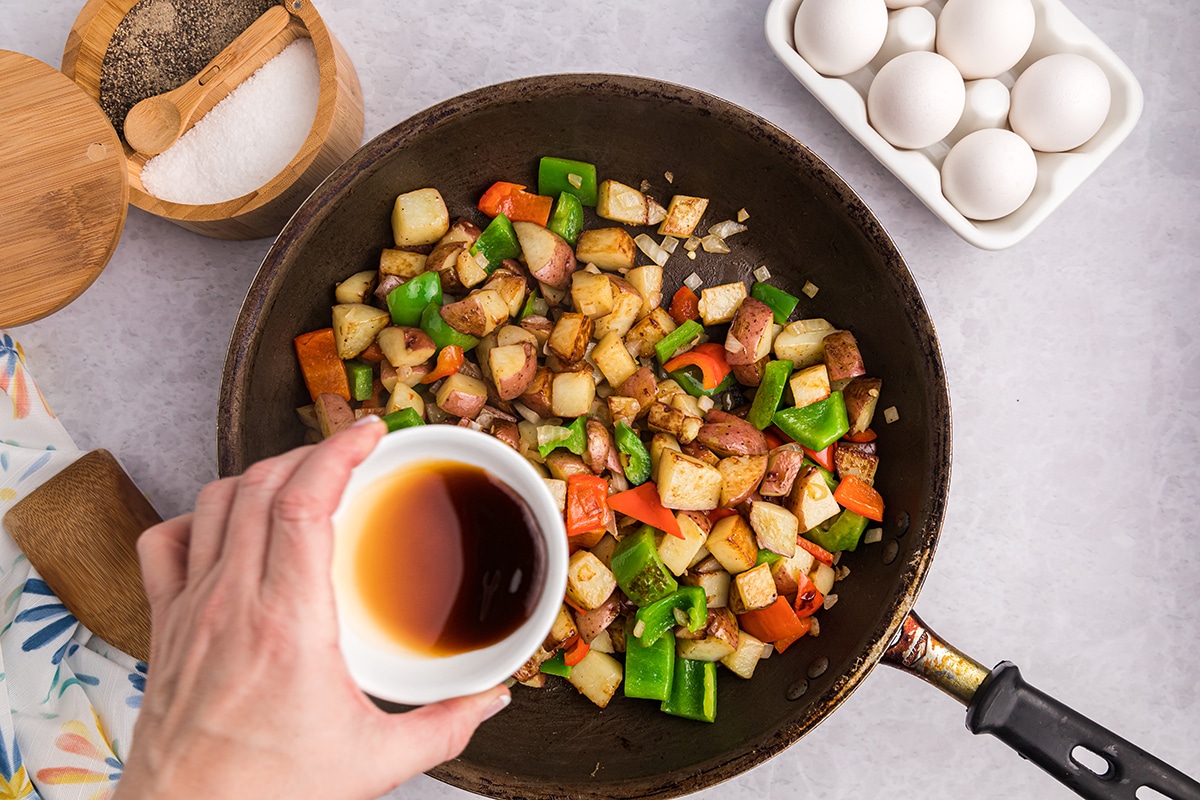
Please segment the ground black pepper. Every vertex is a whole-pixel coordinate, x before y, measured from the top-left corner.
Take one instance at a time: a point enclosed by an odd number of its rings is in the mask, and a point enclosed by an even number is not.
[[[122,131],[125,117],[134,104],[145,98],[174,89],[193,77],[226,46],[278,0],[139,0],[129,11],[114,32],[102,62],[99,103],[118,132]]]

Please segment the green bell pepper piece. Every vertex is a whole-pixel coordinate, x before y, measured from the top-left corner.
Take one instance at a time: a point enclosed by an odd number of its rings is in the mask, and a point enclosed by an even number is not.
[[[711,389],[704,388],[702,375],[698,367],[688,366],[669,373],[670,377],[676,381],[687,393],[694,397],[711,396],[724,392],[733,386],[735,382],[735,378],[732,372],[725,377],[717,386]]]
[[[363,401],[369,399],[372,393],[374,377],[372,366],[364,361],[356,359],[344,362],[351,393],[352,399],[356,401]]]
[[[672,358],[679,350],[694,343],[704,332],[703,326],[695,320],[687,320],[668,335],[655,344],[655,352],[660,364],[664,364]]]
[[[424,308],[420,318],[420,328],[429,335],[439,350],[444,347],[451,345],[459,345],[465,352],[474,348],[479,342],[478,338],[461,332],[452,327],[441,317],[439,304],[431,303]]]
[[[511,222],[505,214],[499,213],[486,227],[470,248],[469,253],[473,256],[482,252],[488,260],[487,272],[491,273],[506,259],[514,259],[520,257],[522,250]]]
[[[678,609],[686,611],[689,631],[696,632],[707,624],[707,598],[704,588],[697,586],[684,586],[678,588],[675,592],[653,603],[639,608],[636,614],[636,624],[642,628],[641,636],[634,638],[642,648],[651,646],[662,636],[673,629],[677,622],[674,611]]]
[[[751,292],[752,297],[762,302],[772,309],[774,316],[774,320],[777,324],[784,325],[799,302],[799,298],[772,285],[760,282],[756,282],[752,287]]]
[[[673,683],[675,654],[675,638],[673,633],[668,631],[651,646],[626,648],[624,671],[624,693],[626,697],[667,701],[670,697]],[[633,623],[631,619],[627,627],[627,641],[632,635]]]
[[[640,607],[648,606],[675,593],[678,588],[677,582],[658,554],[654,534],[654,528],[644,524],[637,532],[622,539],[613,553],[610,566],[618,585],[631,601]]]
[[[541,664],[540,671],[547,674],[567,678],[571,675],[572,667],[565,664],[565,651],[561,650],[551,658]]]
[[[576,196],[584,206],[595,206],[597,201],[597,186],[596,167],[590,163],[554,157],[542,157],[539,162],[538,177],[538,194],[552,196],[557,196],[566,193]]]
[[[788,408],[777,411],[773,418],[773,423],[788,436],[805,447],[815,451],[823,450],[843,436],[849,431],[849,423],[843,396],[841,391],[833,391],[829,398],[800,408]]]
[[[714,722],[716,711],[716,689],[717,679],[715,662],[697,661],[676,657],[673,681],[670,698],[661,704],[661,710],[668,714],[698,721]]]
[[[416,276],[392,290],[387,296],[387,305],[394,324],[405,326],[414,326],[419,325],[424,308],[431,303],[442,305],[442,290],[439,272],[427,272]]]
[[[551,231],[557,234],[574,248],[584,225],[584,216],[583,205],[577,195],[564,191],[559,194],[547,226]]]
[[[535,314],[535,302],[539,299],[539,295],[537,291],[531,291],[528,296],[520,314],[518,321],[524,320],[526,318]]]
[[[765,563],[768,564],[773,564],[781,559],[782,556],[764,547],[760,547],[755,562],[755,566]]]
[[[564,447],[576,455],[582,455],[586,446],[586,429],[587,415],[581,415],[565,428],[570,432],[569,436],[538,446],[539,455],[544,458],[556,449]]]
[[[615,427],[615,442],[621,457],[620,459],[626,479],[634,486],[640,485],[650,478],[651,462],[649,453],[639,435],[623,420],[619,420]]]
[[[405,428],[423,425],[425,424],[421,417],[415,409],[410,407],[404,408],[383,416],[382,419],[387,425],[388,433]]]
[[[750,410],[745,419],[759,430],[763,430],[770,425],[779,405],[793,368],[793,362],[789,360],[772,360],[765,365],[762,379],[754,397]]]
[[[828,528],[818,527],[806,532],[804,536],[830,552],[836,552],[846,550],[855,550],[868,524],[868,519],[848,509],[844,509]]]

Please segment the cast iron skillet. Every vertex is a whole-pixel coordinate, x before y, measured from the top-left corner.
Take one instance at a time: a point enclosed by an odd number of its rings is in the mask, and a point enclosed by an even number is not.
[[[749,210],[749,231],[730,240],[734,253],[687,260],[680,251],[666,265],[667,298],[693,269],[709,284],[746,279],[758,265],[768,265],[774,283],[796,294],[808,280],[821,290],[796,313],[824,317],[855,332],[871,374],[883,378],[883,403],[900,411],[899,422],[875,425],[882,459],[877,485],[887,502],[883,541],[845,555],[851,575],[836,588],[842,601],[821,615],[821,633],[760,664],[753,679],[720,678],[717,722],[710,726],[661,715],[653,703],[618,697],[602,711],[564,684],[538,691],[516,686],[512,708],[480,728],[463,756],[433,771],[434,777],[473,792],[500,798],[665,798],[686,794],[738,775],[791,745],[839,705],[881,659],[921,675],[970,705],[969,728],[997,734],[1083,795],[1128,798],[1143,783],[1180,798],[1200,785],[1020,682],[1015,666],[1003,664],[992,673],[939,641],[909,612],[935,552],[950,478],[951,418],[944,371],[934,329],[912,277],[888,235],[859,198],[826,164],[773,124],[709,94],[646,79],[601,75],[563,75],[524,79],[476,91],[437,105],[377,137],[337,170],[299,210],[272,246],[248,294],[232,336],[223,379],[218,424],[220,473],[238,475],[251,463],[298,445],[303,435],[292,409],[308,402],[290,342],[296,334],[328,325],[333,283],[357,271],[376,267],[380,248],[391,246],[390,209],[397,193],[426,186],[440,188],[453,214],[471,215],[482,191],[498,178],[536,186],[536,163],[545,154],[596,162],[602,175],[635,185],[649,180],[651,194],[666,201],[674,191],[713,198],[704,225]],[[1112,767],[1102,779],[1067,756],[1078,743],[1103,754]]]

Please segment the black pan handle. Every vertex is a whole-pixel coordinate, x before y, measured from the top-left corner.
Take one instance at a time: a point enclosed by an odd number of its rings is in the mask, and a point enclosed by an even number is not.
[[[1174,800],[1200,800],[1200,783],[1194,779],[1025,682],[1016,666],[1004,661],[990,671],[941,639],[911,611],[882,661],[924,679],[967,705],[966,726],[973,734],[991,733],[1081,796],[1093,800],[1137,800],[1138,790],[1145,785]]]

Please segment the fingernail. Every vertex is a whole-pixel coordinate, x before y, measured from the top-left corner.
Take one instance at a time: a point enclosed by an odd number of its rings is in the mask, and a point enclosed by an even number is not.
[[[358,427],[371,424],[373,423],[382,422],[382,418],[380,416],[373,414],[368,414],[355,421],[351,427]]]
[[[502,711],[511,704],[511,695],[505,693],[495,699],[485,712],[482,721],[486,721]]]

